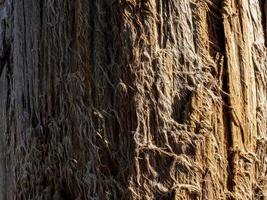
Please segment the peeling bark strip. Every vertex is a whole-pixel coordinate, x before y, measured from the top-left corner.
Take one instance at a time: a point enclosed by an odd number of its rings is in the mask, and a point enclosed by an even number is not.
[[[123,0],[56,0],[52,1],[34,0],[0,0],[0,188],[0,200],[58,200],[161,199],[267,199],[267,147],[266,143],[267,127],[267,95],[266,2],[259,0]]]

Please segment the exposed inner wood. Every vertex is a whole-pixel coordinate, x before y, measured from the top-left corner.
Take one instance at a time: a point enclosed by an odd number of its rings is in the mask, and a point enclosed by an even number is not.
[[[80,0],[5,0],[0,3],[0,199],[7,200],[15,199],[20,200],[57,200],[160,199],[240,199],[245,200],[267,198],[267,52],[267,2],[261,0]]]

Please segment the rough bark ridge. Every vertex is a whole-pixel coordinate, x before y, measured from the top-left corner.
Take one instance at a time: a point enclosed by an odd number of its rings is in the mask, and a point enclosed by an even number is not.
[[[0,131],[1,135],[0,148],[0,199],[39,200],[134,199],[267,199],[267,70],[266,31],[267,3],[261,0],[77,0],[6,0],[0,3]]]

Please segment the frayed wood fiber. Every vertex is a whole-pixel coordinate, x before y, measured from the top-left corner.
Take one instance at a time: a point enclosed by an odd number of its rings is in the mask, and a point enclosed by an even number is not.
[[[197,199],[214,200],[224,199],[250,200],[267,198],[267,73],[266,22],[267,12],[263,0],[46,0],[0,0],[0,195],[0,199],[7,200],[159,200]]]

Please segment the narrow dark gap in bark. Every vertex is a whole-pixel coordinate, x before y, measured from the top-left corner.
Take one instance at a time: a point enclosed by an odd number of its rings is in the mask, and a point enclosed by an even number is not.
[[[224,58],[223,67],[222,88],[224,93],[222,94],[223,102],[223,111],[224,131],[226,148],[227,158],[227,187],[228,191],[232,192],[234,187],[234,180],[233,182],[234,174],[234,159],[232,150],[233,144],[232,132],[231,123],[231,117],[230,100],[229,91],[230,93],[229,84],[229,72],[227,63],[227,59],[225,43],[225,32],[223,24],[223,18],[221,22],[223,28],[221,41],[224,47],[223,52]],[[230,196],[229,195],[228,199],[231,200],[234,198]],[[222,11],[222,3],[220,6],[220,10]]]
[[[11,170],[7,167],[10,166],[10,158],[8,154],[7,153],[9,149],[10,143],[11,142],[10,139],[11,127],[12,121],[14,117],[14,112],[12,109],[12,96],[11,92],[12,88],[13,69],[12,68],[13,64],[11,60],[12,56],[11,54],[7,65],[7,87],[6,106],[6,118],[7,116],[6,123],[6,128],[4,138],[4,145],[5,143],[4,151],[6,155],[5,156],[5,161],[4,161],[6,166],[5,173],[6,171],[5,180],[6,186],[5,184],[6,191],[4,195],[4,200],[7,200],[9,195],[8,196],[9,192],[6,192],[12,189],[11,185],[10,176],[12,175]]]
[[[90,25],[91,28],[90,33],[91,36],[90,41],[91,47],[94,47],[95,45],[94,39],[95,37],[95,31],[94,33],[95,27],[95,9],[97,9],[95,3],[95,1],[90,1],[89,6],[89,20],[88,18]],[[91,72],[93,74],[95,66],[94,52],[93,48],[88,56],[89,56],[91,60],[92,67]],[[91,88],[91,96],[94,97],[96,93],[96,89],[94,84],[93,83],[93,76],[94,75],[90,76],[90,82],[92,83]],[[92,98],[93,103],[91,104],[96,105],[96,99],[94,98]],[[95,118],[94,124],[96,124],[97,120]]]
[[[44,31],[46,27],[45,26],[45,15],[44,17],[45,9],[45,5],[43,1],[42,0],[39,2],[40,10],[40,26],[38,35],[39,39],[38,37],[39,44],[38,57],[39,62],[38,63],[38,69],[42,69],[40,70],[38,70],[38,80],[41,80],[42,74],[44,70],[45,66],[43,63],[44,63],[45,54],[44,49],[45,49],[44,40],[45,35]],[[39,114],[38,119],[41,126],[44,126],[43,117],[42,119],[41,114]],[[43,91],[44,86],[42,84],[38,84],[38,91]],[[47,144],[48,138],[48,134],[45,134],[45,140],[44,140]],[[38,98],[38,102],[40,102],[40,98]],[[41,108],[37,108],[40,110],[41,110]],[[40,95],[39,93],[38,95]]]
[[[229,93],[229,82],[227,64],[225,59],[224,63],[223,82],[223,92],[224,90],[225,94],[223,94],[223,107],[224,125],[225,141],[227,152],[227,164],[228,162],[227,171],[228,176],[227,179],[227,188],[230,192],[233,191],[234,184],[233,179],[234,161],[233,154],[232,149],[231,151],[233,145],[233,141],[231,129],[231,121],[230,98],[228,95]],[[233,198],[228,198],[231,199]]]
[[[261,0],[260,3],[260,7],[262,15],[262,22],[264,37],[265,41],[265,45],[267,48],[267,0]]]
[[[230,107],[229,86],[229,74],[228,70],[226,50],[225,41],[225,32],[224,28],[222,10],[223,4],[219,1],[217,1],[212,4],[211,2],[208,6],[207,20],[209,25],[208,30],[210,44],[209,45],[209,52],[212,57],[216,59],[218,53],[220,53],[223,58],[223,62],[219,74],[218,78],[222,81],[222,90],[223,110],[224,137],[225,139],[227,163],[227,188],[229,192],[233,191],[234,186],[233,177],[234,177],[233,173],[234,167],[232,149],[233,145],[233,141],[231,127],[231,111]],[[212,71],[212,73],[215,77],[216,72]],[[233,199],[230,196],[229,199]]]

